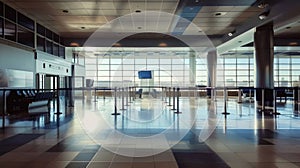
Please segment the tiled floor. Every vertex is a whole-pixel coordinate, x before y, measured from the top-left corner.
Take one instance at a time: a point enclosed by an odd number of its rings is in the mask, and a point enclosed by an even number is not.
[[[158,97],[144,96],[143,98],[130,101],[118,99],[116,108],[121,115],[111,115],[115,111],[114,99],[108,98],[98,98],[96,102],[89,100],[76,100],[74,108],[67,108],[59,118],[59,125],[57,125],[57,117],[53,113],[50,117],[50,124],[44,125],[41,118],[40,127],[34,126],[31,121],[18,121],[10,122],[6,119],[6,128],[1,130],[0,137],[0,167],[52,167],[69,167],[134,168],[138,167],[145,168],[194,168],[235,167],[239,168],[256,167],[270,168],[277,167],[289,168],[300,167],[300,113],[293,110],[293,102],[289,101],[285,104],[278,105],[277,111],[282,115],[265,115],[257,112],[254,104],[249,102],[237,103],[235,98],[229,98],[226,111],[230,115],[222,115],[225,111],[223,98],[217,98],[215,102],[203,97],[197,98],[180,98],[179,114],[173,113],[177,110],[170,110],[178,105],[169,107],[164,98]]]

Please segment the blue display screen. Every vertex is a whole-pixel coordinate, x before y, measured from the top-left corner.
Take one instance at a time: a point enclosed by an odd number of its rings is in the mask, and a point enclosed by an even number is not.
[[[139,79],[151,79],[152,78],[152,74],[151,71],[139,71],[138,74]]]

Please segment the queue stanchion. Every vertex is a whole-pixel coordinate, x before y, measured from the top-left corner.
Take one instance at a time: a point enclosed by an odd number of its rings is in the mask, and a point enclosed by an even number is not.
[[[126,103],[125,107],[126,106],[129,106],[129,101],[128,96],[129,98],[128,90],[129,90],[127,86],[125,89]]]
[[[175,106],[176,92],[176,88],[174,86],[173,91],[173,108],[170,110],[176,110]]]
[[[265,99],[264,101],[265,97],[265,94],[264,96],[265,92],[264,88],[263,87],[261,93],[262,91],[262,100],[261,98],[262,102],[262,111],[265,112]]]
[[[134,93],[133,98],[133,102],[136,98],[136,87],[134,85],[133,93],[134,91],[133,95]]]
[[[128,93],[129,91],[129,103],[132,103],[132,89],[131,91],[132,87],[127,88],[129,89]]]
[[[297,100],[298,114],[299,112],[299,106],[300,94],[300,90],[298,86],[297,89],[298,93],[297,97],[298,95]]]
[[[275,88],[273,90],[273,114],[278,115],[279,115],[281,114],[277,112],[277,100],[276,102],[277,92]]]
[[[103,92],[103,100],[105,100],[106,93],[106,89],[104,87]]]
[[[161,100],[164,101],[164,87],[162,87],[162,89]]]
[[[169,93],[169,101],[167,102],[169,102],[168,106],[172,106],[171,103],[171,87],[169,87],[168,91],[169,89],[168,95]]]
[[[227,90],[225,86],[224,90],[224,94],[223,92],[224,96],[224,112],[222,114],[226,115],[224,116],[231,114],[227,112]]]
[[[299,113],[300,103],[299,104],[300,98],[300,92],[299,87],[294,87],[293,91],[294,103],[294,112],[295,112]]]
[[[126,110],[124,106],[125,105],[124,92],[124,87],[122,87],[121,92],[121,101],[122,105],[121,103],[122,108],[119,110]]]
[[[242,103],[242,91],[240,87],[238,90],[238,101],[236,102],[241,103]]]
[[[217,93],[216,88],[211,88],[211,93],[213,97],[212,98],[213,101],[217,101],[216,100]]]
[[[180,88],[177,88],[177,111],[173,113],[180,114],[181,112],[179,110],[179,100],[180,92]]]
[[[96,97],[96,88],[94,88],[94,102],[97,102]]]
[[[165,91],[164,102],[167,103],[168,103],[167,98],[167,87],[163,87],[166,89],[164,89]]]
[[[63,113],[61,112],[60,111],[60,92],[58,87],[56,90],[56,95],[57,93],[56,97],[57,95],[56,104],[56,112],[53,114],[56,114],[57,126],[58,127],[59,127],[59,123],[60,123],[59,119],[60,119],[59,115]],[[59,87],[59,84],[58,85]]]
[[[3,102],[3,108],[2,111],[3,109],[2,114],[2,129],[6,128],[5,127],[5,121],[6,107],[6,91],[7,90],[3,89],[3,97],[2,102],[3,100],[2,104]]]
[[[110,114],[113,115],[119,115],[121,114],[116,111],[118,111],[117,108],[117,89],[115,86],[114,93],[114,113]]]
[[[254,101],[252,98],[252,89],[250,87],[249,90],[249,99],[250,103]],[[254,89],[253,88],[253,94],[254,93]],[[254,98],[254,94],[253,95]]]

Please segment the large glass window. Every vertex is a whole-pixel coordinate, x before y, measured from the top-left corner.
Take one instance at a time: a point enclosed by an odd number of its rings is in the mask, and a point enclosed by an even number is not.
[[[102,51],[106,54],[100,54],[103,52],[96,51],[99,53],[97,57],[93,58],[86,58],[86,74],[89,78],[96,79],[96,86],[106,86],[110,87],[123,81],[129,82],[135,85],[165,85],[169,86],[182,85],[189,85],[190,77],[190,73],[189,60],[188,56],[190,51],[189,48],[181,48],[181,49],[185,55],[180,55],[176,54],[178,48],[165,49],[159,48],[149,48],[145,49],[133,48],[128,48],[124,49],[122,48],[120,49],[113,49],[107,52]],[[151,70],[153,78],[151,79],[138,79],[138,70]]]
[[[7,5],[5,5],[5,18],[9,19],[11,21],[16,22],[16,10]]]
[[[4,12],[3,8],[3,4],[0,0],[0,16],[3,16],[3,10]]]
[[[28,30],[27,29],[20,26],[18,26],[18,40],[17,42],[30,47],[34,47],[34,33]]]
[[[3,18],[0,17],[0,37],[3,37],[4,35],[4,23]]]
[[[34,21],[31,19],[20,13],[18,13],[18,24],[30,30],[34,31]]]
[[[58,44],[55,44],[54,42],[53,47],[53,55],[58,56],[59,56],[59,48]]]
[[[45,27],[41,26],[43,25],[37,24],[37,33],[41,35],[41,36],[45,36]]]
[[[239,48],[239,49],[231,51],[228,52],[220,55],[218,70],[219,73],[223,73],[224,77],[224,81],[223,82],[224,86],[231,87],[238,87],[242,86],[247,87],[253,86],[254,82],[253,56],[254,57],[252,48]],[[222,84],[222,81],[218,81],[221,82]]]
[[[7,20],[5,20],[5,22],[4,35],[5,39],[13,41],[16,41],[16,24],[11,22]]]
[[[45,48],[45,38],[38,36],[37,37],[37,49],[44,52],[46,51]]]
[[[290,47],[287,49],[282,47],[278,49],[281,51],[276,53],[274,57],[274,85],[277,86],[285,86],[289,87],[300,86],[300,49],[296,47]]]
[[[50,54],[53,54],[53,45],[52,41],[48,40],[46,40],[46,52]]]

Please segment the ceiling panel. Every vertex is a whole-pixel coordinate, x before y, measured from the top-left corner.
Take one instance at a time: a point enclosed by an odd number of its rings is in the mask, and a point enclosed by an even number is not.
[[[256,17],[265,10],[257,7],[259,1],[249,0],[238,1],[234,0],[199,0],[199,4],[194,0],[74,0],[4,0],[4,2],[21,12],[36,20],[43,25],[55,31],[60,34],[66,35],[72,37],[72,31],[74,37],[86,36],[99,27],[105,25],[104,31],[116,30],[125,31],[131,31],[133,30],[138,32],[163,29],[167,31],[182,28],[185,35],[186,34],[200,33],[196,30],[189,29],[189,23],[185,26],[180,23],[179,19],[175,19],[168,17],[163,17],[163,12],[160,19],[148,13],[141,18],[137,19],[133,22],[131,17],[136,14],[136,10],[147,11],[159,11],[173,14],[175,13],[180,15],[184,18],[190,20],[196,25],[200,27],[209,35],[225,35],[230,31],[248,24],[249,20]],[[281,5],[287,5],[291,1],[277,1],[269,0],[272,18],[270,20],[275,19],[285,12],[292,8],[287,8],[283,11]],[[293,34],[300,34],[300,26],[293,25],[291,29],[282,29],[274,34],[282,37],[287,36],[293,36]],[[298,3],[289,4],[296,9],[289,17],[300,16],[300,11],[297,7]],[[124,16],[128,18],[127,23],[118,24],[114,19]],[[186,11],[183,13],[180,11],[197,9],[195,13]],[[266,21],[256,20],[255,24],[259,25]],[[222,12],[222,16],[214,16],[218,12]],[[113,21],[111,25],[105,23]],[[63,10],[69,10],[65,14]],[[284,23],[287,20],[283,19]],[[80,28],[85,26],[85,29]],[[280,5],[276,6],[278,2]],[[252,3],[256,5],[251,6]],[[173,26],[171,30],[170,25]]]
[[[53,8],[58,9],[63,9],[61,10],[66,9],[83,9],[84,7],[81,2],[49,2],[48,4]]]

